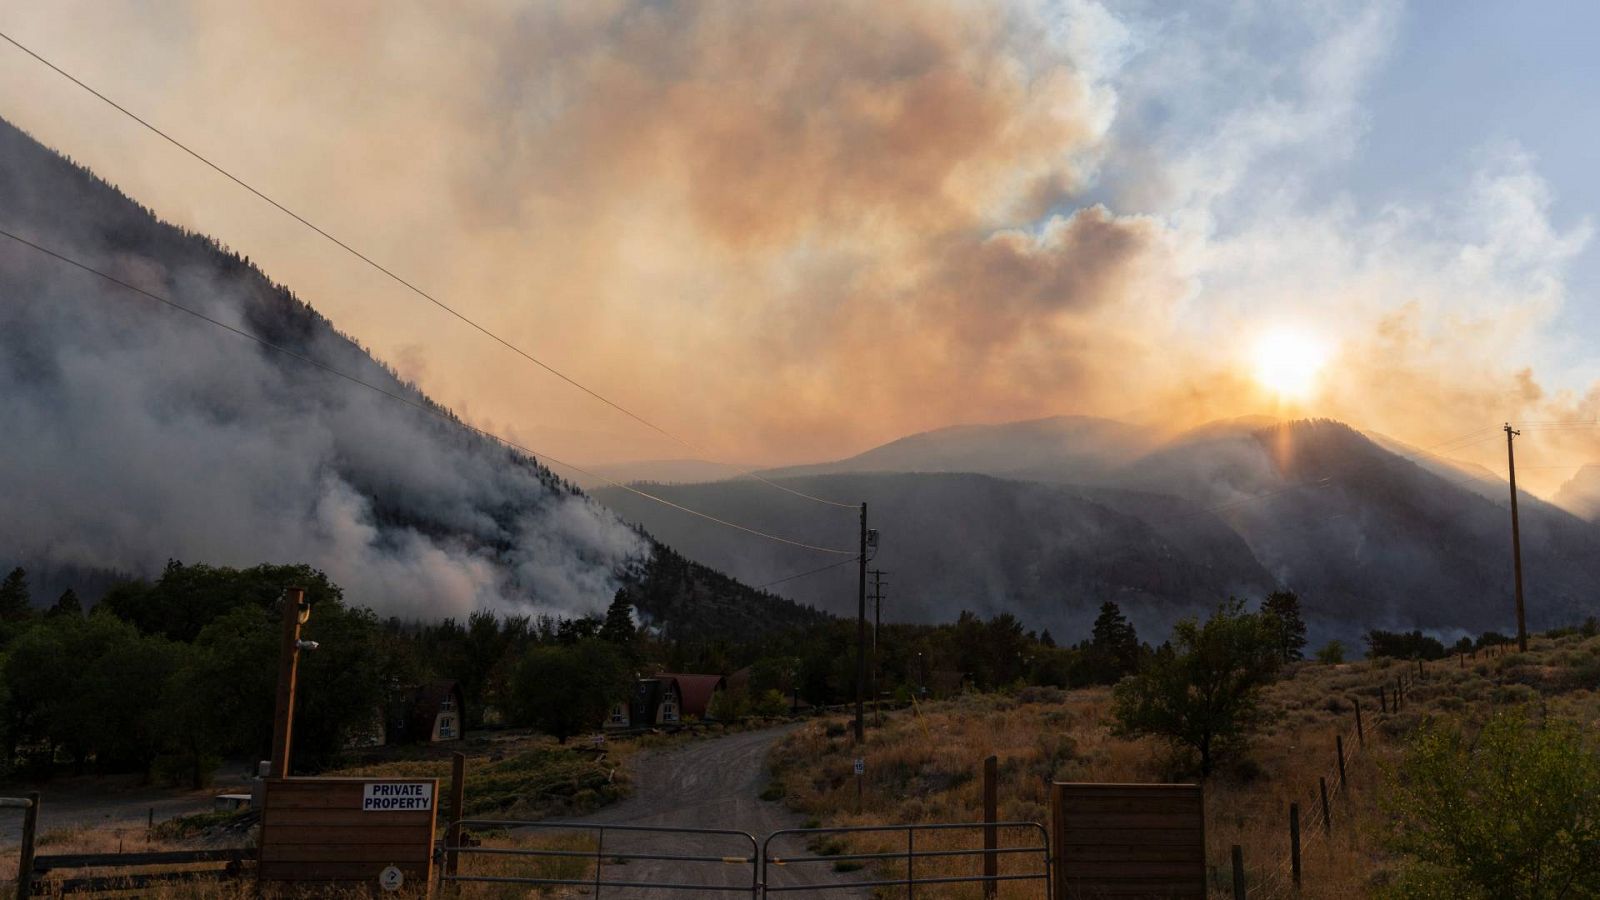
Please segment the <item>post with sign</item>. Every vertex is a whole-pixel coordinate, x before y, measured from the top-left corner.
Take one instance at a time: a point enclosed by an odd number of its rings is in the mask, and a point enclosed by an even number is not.
[[[863,779],[865,767],[865,760],[861,757],[856,757],[853,762],[853,770],[857,788],[857,795],[856,812],[860,813],[862,807],[863,795]]]
[[[375,884],[383,890],[397,890],[406,885],[429,885],[432,879],[438,779],[282,778],[265,781],[258,876],[264,881],[311,883]]]

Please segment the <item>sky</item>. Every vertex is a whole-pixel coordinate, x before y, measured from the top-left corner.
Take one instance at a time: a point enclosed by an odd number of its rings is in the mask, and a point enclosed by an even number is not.
[[[0,114],[90,168],[163,216],[238,249],[468,421],[559,458],[591,464],[688,456],[768,466],[836,458],[927,428],[1078,412],[1182,428],[1234,415],[1330,416],[1423,448],[1500,422],[1593,420],[1600,411],[1600,251],[1593,234],[1600,187],[1592,176],[1599,64],[1586,44],[1600,11],[1588,3],[1388,2],[645,2],[402,4],[65,2],[0,8],[1,30],[560,371],[687,440],[683,447],[562,383],[374,272],[9,46],[0,43]],[[1518,450],[1528,485],[1547,493],[1600,450],[1600,428],[1529,433]],[[1504,447],[1488,439],[1453,453],[1494,468]]]

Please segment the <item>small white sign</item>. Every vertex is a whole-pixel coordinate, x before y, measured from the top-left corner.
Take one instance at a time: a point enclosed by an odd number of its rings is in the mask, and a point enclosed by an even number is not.
[[[403,886],[404,876],[401,870],[391,864],[380,872],[378,881],[381,889],[387,892],[393,892],[398,890]]]
[[[865,765],[865,759],[859,757],[854,759],[853,767],[855,776],[860,776],[864,775]]]
[[[365,784],[363,788],[362,811],[425,811],[433,809],[433,784],[428,782],[376,782]]]

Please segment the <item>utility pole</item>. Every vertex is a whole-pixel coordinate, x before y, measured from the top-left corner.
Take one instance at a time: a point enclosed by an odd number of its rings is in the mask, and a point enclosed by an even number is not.
[[[1518,509],[1513,442],[1514,437],[1520,435],[1520,431],[1514,430],[1507,422],[1504,427],[1507,438],[1508,466],[1514,573],[1515,601],[1519,652],[1526,652],[1528,647],[1525,616],[1525,609]]]
[[[305,598],[304,589],[288,587],[282,595],[282,625],[279,667],[275,706],[270,777],[283,778],[288,776],[292,741],[292,729],[299,653],[302,646],[300,635],[301,626],[309,619],[310,607]]]
[[[864,743],[864,705],[867,677],[866,585],[869,550],[875,550],[878,544],[878,532],[867,527],[867,505],[864,501],[860,507],[860,535],[858,565],[858,636],[854,738],[857,745]]]
[[[881,717],[879,713],[881,694],[878,681],[879,677],[880,661],[878,646],[878,637],[881,626],[881,605],[883,597],[882,591],[884,584],[882,577],[887,572],[875,569],[869,572],[873,580],[874,620],[871,641],[871,677],[870,682],[875,724],[881,724]]]

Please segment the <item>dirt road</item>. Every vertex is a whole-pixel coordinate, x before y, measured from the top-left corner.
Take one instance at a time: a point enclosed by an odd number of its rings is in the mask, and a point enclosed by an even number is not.
[[[760,842],[775,831],[800,827],[802,819],[779,802],[760,800],[759,795],[768,783],[764,759],[772,745],[796,725],[686,744],[671,750],[639,755],[631,765],[635,794],[616,805],[577,821],[594,824],[704,828],[742,831],[755,836],[759,853]],[[718,862],[687,863],[637,859],[622,865],[605,865],[605,880],[712,884],[749,887],[752,867]],[[606,833],[606,851],[679,855],[742,856],[750,853],[750,842],[737,839],[694,839],[617,831]],[[768,881],[773,886],[815,886],[845,884],[855,876],[837,875],[828,863],[770,867]],[[716,894],[679,891],[605,888],[602,898],[681,898]],[[797,890],[790,897],[858,898],[871,896],[865,889]],[[801,841],[780,839],[773,844],[772,853],[780,857],[810,855]],[[730,891],[719,895],[733,897],[740,894]]]

